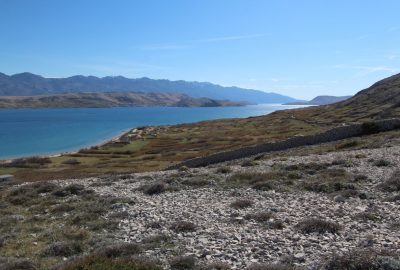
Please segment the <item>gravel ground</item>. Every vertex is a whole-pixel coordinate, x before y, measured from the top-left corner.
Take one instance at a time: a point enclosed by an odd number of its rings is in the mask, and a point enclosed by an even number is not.
[[[395,194],[380,191],[376,186],[389,178],[398,167],[400,160],[400,145],[387,148],[326,153],[322,155],[296,156],[291,157],[260,160],[254,166],[242,167],[243,160],[203,168],[178,171],[159,172],[74,180],[59,182],[63,185],[78,181],[104,195],[133,198],[137,203],[131,206],[122,204],[114,211],[126,211],[129,215],[121,221],[119,231],[114,235],[115,239],[130,242],[142,242],[151,237],[163,235],[168,239],[164,245],[146,250],[146,254],[162,261],[167,269],[169,259],[177,255],[192,255],[205,262],[220,261],[227,263],[234,269],[242,269],[254,263],[291,261],[299,265],[306,265],[311,269],[317,262],[334,253],[344,253],[354,249],[371,247],[400,252],[400,208],[399,201],[390,202],[384,199]],[[269,172],[274,165],[284,166],[309,162],[320,163],[339,163],[332,168],[342,168],[352,175],[362,174],[368,178],[358,184],[361,190],[369,194],[369,198],[363,199],[356,197],[340,198],[336,195],[298,190],[280,192],[272,190],[262,191],[244,187],[228,187],[221,185],[227,177],[238,172]],[[303,220],[311,217],[316,217],[337,223],[342,227],[338,233],[312,233],[306,234],[300,231],[296,225]],[[167,182],[167,191],[156,195],[145,195],[140,186],[159,181]],[[259,222],[245,218],[247,214],[262,212],[273,213],[267,221]],[[210,183],[201,187],[190,187],[180,184],[184,179],[206,179]],[[194,225],[193,231],[178,232],[172,228],[175,223],[190,222]],[[230,204],[238,199],[250,199],[252,206],[242,209],[234,209]],[[227,175],[216,172],[220,166],[227,166],[232,170]],[[381,159],[390,162],[384,166],[377,166],[375,162]]]

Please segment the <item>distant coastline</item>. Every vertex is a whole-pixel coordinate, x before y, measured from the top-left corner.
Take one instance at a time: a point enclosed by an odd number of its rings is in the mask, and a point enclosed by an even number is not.
[[[125,107],[153,107],[157,106],[174,107],[213,107],[236,106],[243,106],[247,104],[246,102],[234,102],[226,100],[218,100],[207,98],[194,98],[184,94],[174,93],[154,93],[132,92],[111,92],[103,93],[91,92],[89,93],[71,93],[46,95],[24,96],[0,96],[0,109],[10,109],[29,108],[33,109],[40,108],[102,108]]]

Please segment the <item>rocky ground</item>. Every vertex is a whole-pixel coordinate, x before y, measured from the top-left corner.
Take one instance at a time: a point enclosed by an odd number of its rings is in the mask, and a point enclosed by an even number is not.
[[[397,172],[400,156],[400,146],[385,146],[380,148],[286,157],[259,157],[201,168],[85,179],[62,181],[61,185],[80,183],[104,196],[126,197],[134,200],[134,204],[121,203],[112,211],[119,213],[122,218],[118,229],[113,235],[115,240],[138,243],[147,242],[151,239],[157,239],[163,244],[147,248],[144,252],[146,256],[159,259],[165,268],[170,268],[170,259],[179,256],[193,256],[200,262],[221,262],[235,269],[243,269],[256,263],[285,263],[313,268],[334,254],[347,254],[353,250],[366,249],[384,250],[396,253],[400,252],[400,209],[398,192],[400,188]]]
[[[400,145],[397,133],[389,133],[383,136],[374,136],[262,155],[207,167],[125,175],[109,175],[93,178],[19,184],[15,183],[0,183],[0,269],[55,269],[64,270],[81,269],[85,270],[126,269],[146,270],[165,269],[247,269],[251,270],[314,269],[330,270],[349,269],[400,270],[400,175],[399,171]]]

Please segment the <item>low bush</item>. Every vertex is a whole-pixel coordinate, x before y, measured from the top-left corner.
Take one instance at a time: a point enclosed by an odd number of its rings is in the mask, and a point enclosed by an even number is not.
[[[201,267],[200,266],[200,270],[229,270],[232,268],[229,265],[223,262],[213,262]]]
[[[101,247],[97,249],[94,251],[94,255],[101,257],[112,258],[122,257],[127,256],[135,255],[141,253],[142,250],[140,246],[134,243],[127,243],[123,242],[125,243],[119,243],[108,246]]]
[[[261,223],[265,223],[269,221],[274,217],[274,213],[272,212],[266,211],[263,211],[259,212],[246,214],[244,218],[248,220],[254,220]]]
[[[231,172],[232,171],[230,167],[226,166],[221,166],[223,167],[218,167],[217,172],[217,173],[226,174]]]
[[[174,258],[169,262],[172,270],[186,270],[195,269],[196,265],[196,261],[195,257],[191,256],[179,256]]]
[[[250,207],[253,205],[253,201],[252,201],[248,199],[238,199],[236,200],[230,204],[230,207],[237,209],[242,209]]]
[[[273,264],[253,264],[250,266],[245,269],[247,270],[299,270],[302,268],[294,266],[280,263],[275,263]]]
[[[35,265],[34,263],[29,260],[24,258],[4,257],[0,257],[0,269],[5,270],[34,270],[38,269]]]
[[[340,225],[334,222],[325,220],[320,218],[308,218],[301,221],[296,225],[297,229],[303,233],[317,233],[321,234],[326,233],[337,233],[340,231],[341,227]]]
[[[78,159],[72,158],[73,159],[68,159],[62,162],[62,164],[71,165],[77,165],[81,163]]]
[[[170,228],[176,232],[191,232],[196,231],[197,227],[194,223],[187,221],[179,221],[174,223],[173,223]]]
[[[395,170],[397,171],[393,172],[389,179],[378,185],[378,189],[379,188],[384,191],[389,192],[391,192],[400,191],[400,170]]]
[[[380,160],[376,160],[373,164],[375,166],[379,167],[383,167],[390,166],[391,164],[391,162],[385,159],[378,159]]]
[[[243,162],[242,162],[241,166],[244,167],[251,167],[257,165],[257,162],[256,162],[252,160],[247,160]]]
[[[56,242],[51,244],[50,244],[46,250],[45,250],[44,254],[48,256],[61,256],[68,257],[79,253],[82,252],[82,247],[80,243],[78,242]]]
[[[400,270],[400,258],[398,254],[396,255],[392,254],[382,251],[378,251],[370,249],[364,250],[354,250],[350,252],[340,255],[335,255],[328,259],[326,263],[320,269],[327,270]]]
[[[198,177],[200,178],[188,179],[187,179],[181,182],[183,183],[181,184],[194,187],[201,187],[206,186],[210,183],[209,180],[205,179],[206,178],[202,178]]]
[[[145,258],[138,257],[128,258],[110,258],[93,255],[89,255],[84,257],[76,257],[69,260],[60,264],[53,268],[53,270],[117,270],[162,270],[162,267],[158,265],[154,262]]]
[[[159,182],[149,185],[145,185],[139,188],[146,194],[149,195],[156,195],[162,193],[166,191],[166,184],[163,182]]]

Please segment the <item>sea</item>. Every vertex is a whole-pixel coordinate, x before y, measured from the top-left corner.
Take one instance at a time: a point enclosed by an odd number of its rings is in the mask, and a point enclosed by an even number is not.
[[[135,107],[111,108],[84,108],[62,109],[0,109],[0,160],[31,156],[54,155],[78,150],[105,142],[135,127],[154,125],[170,125],[184,123],[189,123],[207,120],[231,118],[241,118],[264,115],[279,110],[297,108],[302,106],[271,104],[261,104],[236,107]]]

